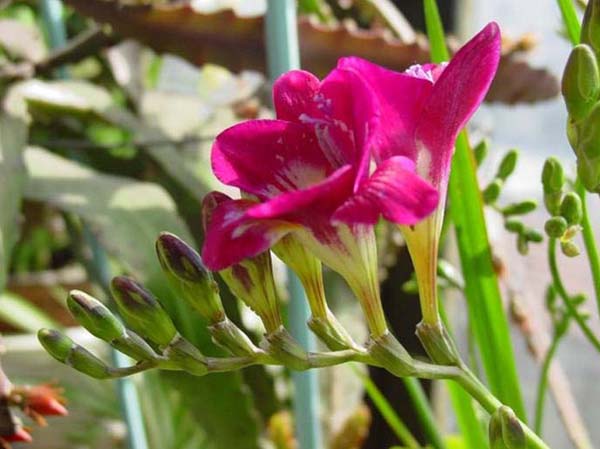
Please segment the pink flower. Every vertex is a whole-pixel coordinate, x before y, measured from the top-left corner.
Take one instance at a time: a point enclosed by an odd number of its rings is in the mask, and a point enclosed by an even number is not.
[[[344,276],[357,295],[378,296],[376,280],[376,251],[364,245],[374,245],[372,225],[382,216],[397,223],[412,225],[423,219],[436,208],[439,193],[416,173],[415,163],[404,156],[392,156],[369,175],[371,156],[378,128],[386,125],[386,118],[379,113],[379,101],[372,88],[351,70],[335,69],[322,81],[305,71],[292,71],[279,78],[274,85],[274,103],[278,120],[252,120],[231,127],[218,136],[212,150],[212,167],[217,178],[226,184],[239,187],[245,199],[221,201],[212,212],[202,253],[203,261],[209,269],[220,270],[267,250],[287,233],[294,233],[302,243],[326,264]],[[381,331],[385,326],[382,312],[377,326]],[[361,198],[353,198],[360,190]],[[375,283],[366,287],[365,282]]]
[[[386,126],[378,127],[371,140],[375,159],[380,169],[384,169],[396,158],[403,155],[416,165],[418,174],[430,182],[439,192],[440,200],[436,211],[424,220],[411,227],[401,226],[409,248],[416,270],[425,321],[434,322],[438,321],[436,275],[438,245],[442,222],[451,160],[457,135],[474,113],[484,99],[498,67],[500,55],[500,32],[496,23],[490,23],[458,51],[449,63],[417,65],[402,73],[391,71],[356,57],[345,58],[339,61],[338,69],[353,71],[371,88]],[[342,218],[356,222],[367,216],[372,210],[370,185],[367,181],[345,206],[351,209]]]

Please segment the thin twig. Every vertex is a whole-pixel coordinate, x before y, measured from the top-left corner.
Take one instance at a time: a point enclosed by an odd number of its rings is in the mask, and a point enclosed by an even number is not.
[[[0,80],[10,80],[27,79],[36,76],[49,74],[53,70],[66,64],[77,62],[91,55],[96,53],[101,49],[116,43],[113,35],[108,33],[104,28],[98,26],[94,26],[89,29],[81,33],[70,41],[62,48],[54,50],[46,57],[38,62],[28,61],[24,61],[16,63],[10,63],[0,66]]]

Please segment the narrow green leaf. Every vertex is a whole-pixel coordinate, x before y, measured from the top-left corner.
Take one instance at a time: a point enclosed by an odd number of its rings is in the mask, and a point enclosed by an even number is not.
[[[521,419],[525,421],[526,417],[512,346],[507,318],[504,311],[497,277],[494,270],[483,210],[483,202],[476,174],[476,163],[468,142],[466,133],[462,132],[457,139],[455,156],[453,162],[449,190],[452,218],[454,222],[465,283],[465,290],[469,312],[469,318],[473,326],[488,381],[492,391],[501,401],[510,406]],[[434,63],[447,59],[443,30],[435,0],[424,0],[426,22]]]
[[[358,368],[353,367],[355,372],[361,380],[367,394],[386,422],[394,432],[398,438],[407,448],[414,449],[418,449],[420,446],[418,442],[408,428],[397,414],[391,405],[373,381],[366,375],[360,372]]]
[[[481,423],[477,416],[471,397],[458,385],[451,381],[447,381],[446,385],[450,394],[453,410],[455,411],[457,422],[463,436],[467,449],[484,449],[489,448],[488,439],[482,428]]]
[[[573,45],[577,45],[579,43],[581,32],[581,26],[572,0],[557,0],[563,19],[567,32],[569,39]]]
[[[0,293],[0,320],[13,326],[22,331],[34,333],[41,328],[60,328],[60,325],[47,315],[40,309],[31,304],[27,299],[9,292]]]

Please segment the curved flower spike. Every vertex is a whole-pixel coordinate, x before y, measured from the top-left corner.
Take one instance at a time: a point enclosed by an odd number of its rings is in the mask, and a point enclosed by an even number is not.
[[[435,213],[414,226],[401,226],[414,263],[419,285],[424,321],[433,324],[438,322],[436,287],[436,272],[438,245],[442,222],[451,160],[457,135],[484,99],[498,67],[500,52],[500,32],[497,23],[490,23],[457,52],[449,63],[417,65],[402,73],[391,71],[356,57],[340,59],[338,69],[351,71],[361,77],[375,94],[385,126],[378,127],[372,138],[375,159],[382,174],[374,176],[366,182],[353,198],[353,202],[368,210],[377,201],[372,192],[373,184],[390,179],[386,174],[396,157],[408,157],[416,166],[417,173],[436,188],[441,197]],[[366,213],[356,215],[342,210],[337,212],[337,218],[344,221],[354,222],[361,217],[368,222]],[[404,225],[391,207],[385,218]]]

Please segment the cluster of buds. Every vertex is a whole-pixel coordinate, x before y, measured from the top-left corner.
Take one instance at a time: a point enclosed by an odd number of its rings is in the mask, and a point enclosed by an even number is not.
[[[505,183],[514,172],[518,161],[519,154],[516,149],[511,149],[505,154],[500,163],[492,180],[483,190],[482,195],[485,204],[492,207],[501,214],[504,220],[504,226],[507,231],[517,236],[517,248],[520,254],[525,255],[529,252],[529,243],[539,243],[543,241],[543,237],[541,233],[534,229],[525,225],[519,217],[535,210],[537,206],[537,201],[528,199],[509,204],[505,206],[501,206],[497,203]],[[478,163],[481,163],[486,153],[487,145],[484,143],[475,147],[475,153]]]
[[[84,328],[116,349],[134,359],[136,363],[127,367],[112,367],[58,330],[41,329],[38,334],[41,344],[56,359],[89,376],[100,379],[123,377],[150,369],[179,370],[200,376],[213,372],[231,371],[255,364],[281,365],[297,370],[324,367],[352,361],[358,361],[377,366],[383,366],[398,376],[417,375],[428,378],[451,377],[458,375],[457,367],[433,365],[413,359],[390,333],[364,347],[355,344],[325,304],[312,304],[315,309],[321,308],[318,325],[311,321],[309,325],[331,350],[324,352],[307,352],[296,342],[283,325],[272,270],[270,253],[266,252],[220,271],[219,274],[233,293],[259,316],[265,328],[264,338],[256,344],[228,318],[223,307],[217,284],[212,275],[205,267],[200,256],[193,248],[173,234],[162,233],[156,243],[157,256],[172,289],[206,320],[208,330],[214,343],[227,351],[228,355],[221,357],[208,357],[180,334],[169,314],[154,295],[134,280],[124,276],[115,277],[110,285],[121,320],[99,300],[81,291],[70,291],[67,303],[70,312]],[[305,272],[306,281],[311,277]],[[284,248],[278,250],[285,254]]]
[[[546,160],[542,173],[542,180],[544,195],[544,201],[546,209],[551,216],[545,223],[545,232],[551,238],[559,239],[562,253],[569,257],[574,257],[580,254],[579,248],[573,241],[573,239],[581,229],[580,224],[583,218],[583,207],[580,197],[574,192],[564,192],[565,178],[563,167],[556,158],[551,157]]]
[[[577,166],[579,178],[587,190],[591,192],[600,192],[600,44],[600,0],[589,0],[583,22],[581,36],[581,43],[573,48],[564,71],[562,82],[562,91],[569,115],[567,129],[568,139],[577,157]]]
[[[2,418],[2,425],[0,429],[0,447],[7,449],[11,447],[11,443],[28,443],[33,441],[29,428],[25,427],[19,417],[15,416],[12,408],[18,408],[38,425],[47,426],[46,416],[64,416],[68,414],[61,389],[51,384],[43,384],[31,386],[16,386],[8,382],[3,382],[5,390],[0,401],[0,414]]]

